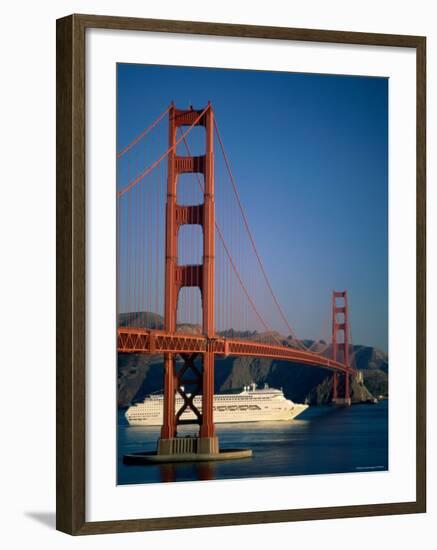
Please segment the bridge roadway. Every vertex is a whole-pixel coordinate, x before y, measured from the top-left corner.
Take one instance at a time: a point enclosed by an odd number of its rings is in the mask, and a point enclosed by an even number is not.
[[[313,352],[304,351],[284,346],[274,345],[248,340],[230,339],[221,337],[209,338],[200,334],[168,333],[164,331],[131,327],[118,328],[117,346],[118,352],[150,354],[175,353],[182,354],[203,353],[211,351],[218,355],[229,356],[240,356],[263,357],[288,361],[325,368],[345,374],[356,375],[357,371],[340,362],[336,361]]]

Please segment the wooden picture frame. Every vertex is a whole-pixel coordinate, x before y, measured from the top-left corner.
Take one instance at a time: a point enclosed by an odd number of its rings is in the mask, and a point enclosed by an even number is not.
[[[426,76],[426,38],[418,36],[411,36],[225,24],[86,15],[71,15],[57,21],[57,235],[57,473],[57,529],[72,535],[280,522],[414,513],[425,512],[426,508],[426,302]],[[417,117],[416,150],[417,185],[417,342],[416,477],[416,500],[409,502],[206,515],[91,522],[86,521],[85,478],[85,442],[86,420],[85,393],[85,272],[86,244],[85,221],[86,196],[85,187],[85,31],[90,28],[130,30],[136,31],[269,39],[408,48],[416,50]]]

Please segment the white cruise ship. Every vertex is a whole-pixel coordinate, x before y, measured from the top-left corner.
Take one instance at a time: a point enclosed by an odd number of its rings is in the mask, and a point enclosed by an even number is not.
[[[303,412],[309,406],[306,404],[297,404],[285,398],[282,390],[270,388],[266,385],[261,389],[257,389],[253,382],[237,394],[220,394],[214,395],[213,411],[215,423],[275,421],[285,421],[293,419]],[[163,417],[163,394],[146,396],[144,402],[135,404],[129,407],[125,414],[130,425],[139,426],[153,426],[162,425]],[[194,420],[196,415],[191,411],[185,411],[181,416],[181,421]],[[195,396],[194,404],[201,412],[201,396]],[[176,412],[183,404],[183,398],[176,396]]]

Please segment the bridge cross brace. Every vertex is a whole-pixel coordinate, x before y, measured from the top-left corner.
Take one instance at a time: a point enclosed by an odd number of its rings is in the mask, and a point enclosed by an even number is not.
[[[203,378],[202,373],[196,366],[194,362],[198,354],[194,353],[195,354],[181,354],[184,364],[177,373],[177,391],[182,398],[184,402],[180,409],[176,412],[176,430],[178,425],[191,423],[200,425],[202,422],[202,415],[198,408],[194,404],[195,397],[199,395],[202,387]],[[192,420],[182,421],[181,417],[185,411],[192,411],[196,418]],[[186,390],[187,385],[193,387],[189,395]],[[186,375],[190,376],[195,378],[185,378]]]

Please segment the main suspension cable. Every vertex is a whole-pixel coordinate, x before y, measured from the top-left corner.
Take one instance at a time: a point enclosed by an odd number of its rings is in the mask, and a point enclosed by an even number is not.
[[[117,153],[117,158],[120,158],[131,149],[155,127],[165,116],[169,112],[171,105],[154,121],[154,122],[141,133],[129,144],[121,151]]]
[[[186,137],[202,118],[209,107],[209,104],[200,114],[194,121],[185,133],[163,154],[153,163],[141,173],[130,183],[123,189],[117,193],[117,197],[119,198],[129,191],[135,186],[157,166],[168,156],[170,152],[176,149],[177,145],[181,142],[184,137]]]

